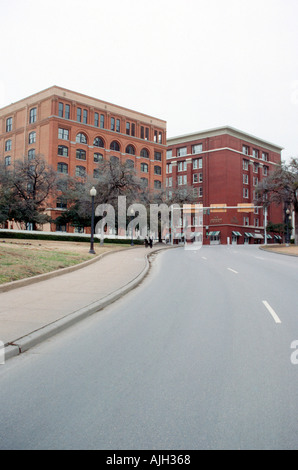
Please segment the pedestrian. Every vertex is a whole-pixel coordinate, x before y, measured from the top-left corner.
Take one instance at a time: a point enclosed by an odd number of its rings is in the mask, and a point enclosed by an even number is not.
[[[152,248],[153,244],[153,241],[151,237],[150,236],[149,241],[150,248]]]
[[[144,244],[145,244],[145,248],[148,248],[148,241],[147,237],[145,237]]]

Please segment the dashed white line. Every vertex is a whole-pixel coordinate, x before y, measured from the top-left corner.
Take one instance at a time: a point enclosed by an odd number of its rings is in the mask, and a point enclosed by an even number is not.
[[[263,303],[273,318],[276,323],[279,324],[281,323],[281,321],[280,319],[274,310],[266,300],[263,300]]]
[[[202,259],[207,260],[207,258],[203,256],[202,255]]]
[[[238,271],[235,270],[231,268],[227,268],[228,270],[236,274],[238,274]]]

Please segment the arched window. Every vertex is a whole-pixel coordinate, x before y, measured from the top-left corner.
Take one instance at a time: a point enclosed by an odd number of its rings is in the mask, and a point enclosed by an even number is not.
[[[113,141],[110,145],[110,149],[116,151],[120,151],[120,147],[117,141]]]
[[[140,156],[143,158],[149,158],[149,153],[147,149],[145,148],[143,148],[140,153]]]
[[[161,167],[157,165],[155,166],[154,167],[154,174],[157,175],[161,175]]]
[[[65,163],[59,162],[57,166],[57,169],[58,173],[68,174],[68,165]]]
[[[126,148],[125,154],[126,153],[131,155],[135,155],[135,149],[132,145],[128,145]]]
[[[148,164],[145,163],[141,163],[141,171],[147,173],[148,173]]]
[[[30,133],[29,134],[29,144],[32,144],[36,142],[36,132],[34,131]]]
[[[128,168],[133,169],[134,167],[134,161],[130,159],[127,159],[125,163],[125,164]]]
[[[119,164],[119,160],[120,161],[118,157],[114,156],[113,157],[112,155],[110,159],[111,163],[115,164]]]
[[[86,160],[86,151],[82,149],[77,149],[76,152],[76,158],[82,160]]]
[[[83,133],[78,133],[76,137],[76,142],[79,143],[87,144],[87,136]]]
[[[59,156],[63,156],[68,157],[68,148],[67,146],[59,145],[58,148],[58,154]]]
[[[96,137],[94,140],[93,144],[95,147],[99,147],[103,148],[104,147],[104,143],[102,139],[100,137]]]
[[[76,166],[75,176],[78,177],[85,177],[86,175],[86,168],[82,166]]]

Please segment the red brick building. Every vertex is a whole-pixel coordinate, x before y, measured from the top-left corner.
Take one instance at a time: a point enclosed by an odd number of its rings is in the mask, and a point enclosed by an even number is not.
[[[33,160],[35,155],[41,155],[59,172],[67,174],[80,176],[87,174],[96,178],[98,163],[101,159],[118,159],[123,163],[127,161],[136,169],[137,174],[149,188],[160,189],[165,178],[166,122],[160,119],[153,117],[56,86],[45,90],[5,107],[0,110],[0,156],[4,157],[6,166],[10,166],[15,159],[29,158]],[[57,208],[55,200],[49,212],[54,219],[59,215],[59,202]]]
[[[247,205],[254,204],[256,185],[269,175],[281,161],[281,147],[228,126],[167,139],[167,154],[166,185],[170,193],[172,188],[182,187],[186,185],[192,186],[197,198],[197,203],[203,204],[204,208],[203,227],[203,242],[209,244],[224,243],[253,243],[264,242],[264,210],[256,207],[251,211],[243,208],[241,212],[237,209],[212,209],[212,206],[220,206],[235,207],[239,204]],[[282,223],[282,208],[271,205],[268,210],[267,220],[276,223]],[[268,242],[278,241],[273,234],[268,234]]]

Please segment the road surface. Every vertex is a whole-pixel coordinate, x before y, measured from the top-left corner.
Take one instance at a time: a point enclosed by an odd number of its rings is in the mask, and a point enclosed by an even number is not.
[[[116,450],[145,449],[149,450],[234,449],[298,449],[298,351],[298,293],[298,258],[264,252],[253,246],[213,246],[190,252],[180,248],[164,252],[156,257],[149,275],[141,286],[113,305],[26,353],[0,366],[0,449],[101,449]]]

